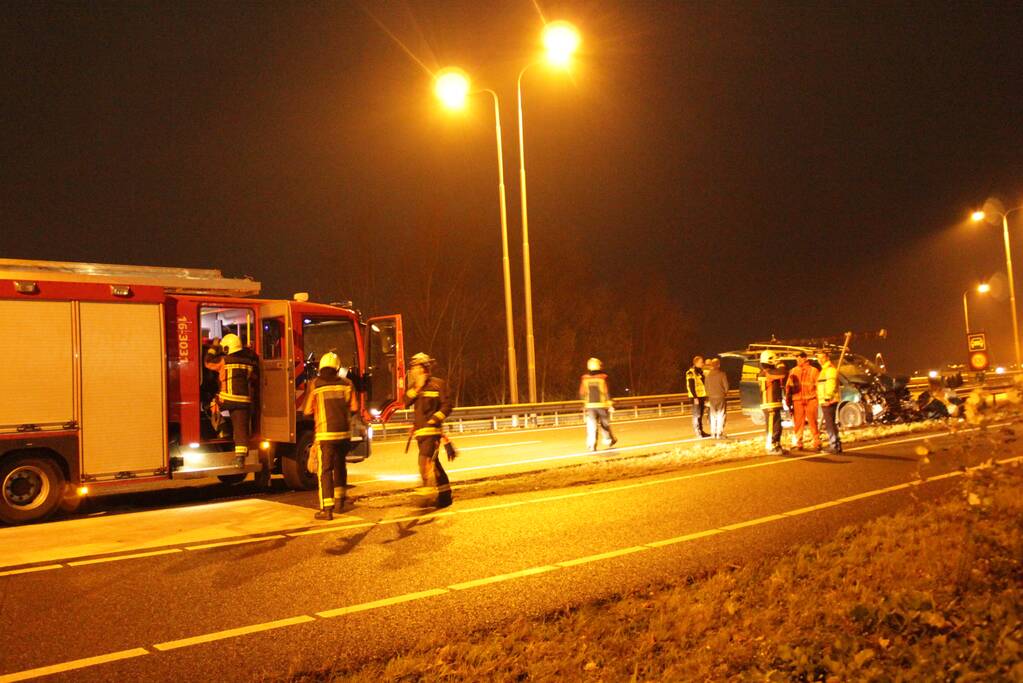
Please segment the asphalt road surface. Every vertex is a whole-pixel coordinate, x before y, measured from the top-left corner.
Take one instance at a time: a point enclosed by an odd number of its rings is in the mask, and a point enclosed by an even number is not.
[[[595,455],[586,449],[584,426],[575,425],[566,427],[510,430],[472,434],[451,434],[460,455],[456,462],[444,465],[452,481],[457,482],[553,468],[593,461]],[[251,495],[315,507],[315,494],[286,491],[282,478],[276,477],[273,491],[268,494],[255,491],[250,482],[233,487],[219,484],[216,479],[183,481],[178,488],[91,497],[76,514],[58,517],[64,519],[96,514],[110,514],[178,505],[197,504]],[[415,443],[405,453],[405,439],[376,440],[370,459],[348,466],[349,482],[356,496],[414,487],[419,483]],[[686,448],[702,440],[693,437],[691,416],[618,421],[612,426],[619,442],[614,449],[599,448],[598,455],[603,459],[625,457],[678,447]],[[737,410],[728,415],[728,431],[735,439],[746,439],[763,432]]]
[[[350,664],[407,649],[427,634],[449,639],[480,628],[494,628],[519,615],[541,615],[558,608],[776,552],[800,542],[826,538],[843,525],[893,511],[919,497],[933,496],[959,482],[958,457],[953,451],[935,452],[925,470],[928,483],[918,484],[919,457],[913,452],[927,436],[909,436],[849,449],[846,454],[769,457],[622,482],[462,501],[445,511],[357,510],[352,524],[244,538],[239,544],[164,549],[161,553],[0,576],[0,683],[49,674],[57,680],[135,681],[194,680],[242,681],[262,676],[277,677],[338,661]],[[999,460],[1023,458],[1023,445],[1012,444],[992,453]],[[954,437],[940,437],[938,443],[951,444]]]

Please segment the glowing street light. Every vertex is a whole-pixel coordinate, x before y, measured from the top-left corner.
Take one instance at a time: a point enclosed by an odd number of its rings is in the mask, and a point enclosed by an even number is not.
[[[543,31],[542,40],[546,53],[547,61],[553,65],[563,67],[568,65],[581,42],[581,38],[577,29],[569,22],[560,20],[547,23]]]
[[[524,155],[524,143],[522,95],[522,79],[527,70],[539,62],[533,62],[523,67],[517,78],[518,128],[519,138],[520,182],[523,248],[523,266],[525,305],[527,371],[529,402],[534,404],[538,401],[537,393],[535,343],[533,320],[527,191]],[[570,22],[558,20],[546,24],[542,36],[546,60],[549,64],[566,69],[582,41],[577,29]]]
[[[965,327],[968,336],[970,333],[970,328],[968,310],[968,301],[967,296],[970,290],[966,290],[963,294],[963,303]],[[975,289],[976,292],[980,294],[985,294],[990,292],[990,285],[987,283],[980,283]]]
[[[1002,220],[1005,255],[1010,294],[1011,317],[1013,326],[1013,334],[1016,368],[1021,370],[1021,359],[1020,342],[1014,281],[1007,216],[1012,212],[1022,210],[1023,205],[1004,212],[998,212]],[[978,210],[971,213],[971,221],[980,222],[986,219],[987,215],[984,210]]]
[[[435,77],[434,88],[435,94],[445,107],[450,109],[459,110],[464,108],[470,91],[470,80],[467,74],[459,68],[449,67],[438,72]]]
[[[494,103],[499,189],[500,214],[502,245],[502,260],[505,296],[507,350],[510,399],[512,404],[518,404],[517,368],[514,339],[513,316],[507,222],[507,216],[503,161],[503,151],[499,102],[496,92],[489,89],[471,91],[469,76],[463,70],[453,67],[448,67],[435,74],[434,91],[435,95],[447,108],[456,110],[463,109],[470,94],[485,92],[491,95]]]

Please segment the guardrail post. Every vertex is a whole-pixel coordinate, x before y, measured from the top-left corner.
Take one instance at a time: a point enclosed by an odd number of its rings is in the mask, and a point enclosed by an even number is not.
[[[463,432],[464,434],[464,424],[462,419],[459,419],[459,432]]]
[[[554,416],[554,426],[559,426],[559,415],[557,411],[555,411]]]
[[[684,402],[680,402],[680,415],[684,415]]]
[[[496,416],[496,415],[492,418],[493,426],[493,430],[496,431],[498,430],[498,420]]]
[[[638,419],[639,416],[638,411],[638,405],[636,406],[634,406],[634,419]]]
[[[658,411],[658,415],[659,417],[663,415],[662,406],[660,403],[657,406]]]

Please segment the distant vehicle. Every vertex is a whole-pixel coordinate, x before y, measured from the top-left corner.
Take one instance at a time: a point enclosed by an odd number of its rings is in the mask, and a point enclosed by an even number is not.
[[[841,386],[841,400],[838,411],[838,417],[842,427],[851,428],[874,422],[902,421],[902,402],[909,399],[905,378],[896,379],[889,376],[874,362],[861,355],[847,351],[839,371]],[[730,382],[738,381],[742,410],[756,425],[764,424],[764,416],[760,406],[760,389],[758,379],[761,369],[760,358],[762,351],[771,350],[791,370],[796,364],[796,355],[804,351],[810,358],[811,365],[820,368],[814,356],[818,347],[765,343],[752,343],[745,350],[726,352],[719,355]],[[826,347],[837,359],[842,347]]]

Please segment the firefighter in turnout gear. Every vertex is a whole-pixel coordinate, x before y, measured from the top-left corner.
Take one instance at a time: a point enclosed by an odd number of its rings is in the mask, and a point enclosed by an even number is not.
[[[205,367],[218,373],[219,389],[216,397],[210,407],[213,412],[218,413],[222,410],[227,410],[230,415],[236,462],[239,467],[243,467],[248,454],[251,428],[250,422],[256,409],[256,391],[259,362],[256,354],[250,349],[244,347],[240,338],[234,334],[226,334],[221,340],[219,350],[212,348],[208,351],[204,360]]]
[[[323,355],[319,363],[318,376],[308,384],[303,413],[315,417],[315,439],[312,447],[317,450],[317,470],[319,483],[320,510],[314,518],[331,520],[334,512],[343,512],[347,477],[346,458],[351,448],[351,427],[352,415],[358,412],[358,398],[352,382],[345,377],[339,376],[341,361],[338,355],[332,351]]]
[[[596,358],[590,358],[587,362],[587,368],[588,372],[582,375],[579,391],[579,396],[584,402],[585,419],[587,430],[587,447],[592,451],[597,450],[598,426],[604,433],[604,442],[606,446],[612,447],[618,442],[611,431],[610,420],[610,410],[613,404],[611,399],[606,375],[602,370],[602,362]]]
[[[418,461],[422,484],[420,491],[426,496],[434,492],[436,496],[435,507],[441,508],[452,505],[452,494],[448,477],[439,459],[439,449],[443,433],[443,422],[452,410],[452,403],[448,396],[445,381],[432,376],[431,367],[434,361],[426,353],[417,353],[411,358],[406,387],[405,406],[413,409],[413,428],[412,435],[416,440],[419,452]]]
[[[764,412],[765,422],[765,447],[768,454],[780,454],[785,453],[781,446],[782,430],[781,417],[787,373],[785,365],[770,351],[764,351],[761,355],[761,371],[759,377],[761,396],[761,408]]]
[[[803,449],[803,440],[804,426],[808,424],[812,438],[812,449],[816,451],[821,447],[818,422],[817,382],[819,377],[819,371],[809,361],[806,353],[802,351],[797,354],[797,366],[789,373],[785,388],[785,394],[792,412],[793,420],[792,449]]]
[[[817,395],[823,418],[824,428],[829,440],[829,444],[825,451],[829,453],[842,453],[842,448],[837,421],[837,412],[841,396],[841,386],[838,371],[832,362],[829,353],[825,350],[819,350],[816,355],[821,368],[817,384]]]
[[[685,380],[687,392],[691,400],[693,428],[696,437],[705,438],[709,436],[703,427],[703,419],[706,407],[707,397],[703,368],[704,360],[702,356],[694,356],[692,366],[685,372]]]

